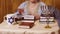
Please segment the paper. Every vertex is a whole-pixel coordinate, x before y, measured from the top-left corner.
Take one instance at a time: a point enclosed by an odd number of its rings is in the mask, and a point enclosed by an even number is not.
[[[32,21],[22,20],[22,22],[34,23],[34,21]]]
[[[54,21],[54,17],[40,17],[40,21]],[[47,18],[48,18],[48,19],[47,20]]]
[[[24,15],[24,17],[23,15],[24,19],[34,19],[34,16],[32,15]]]

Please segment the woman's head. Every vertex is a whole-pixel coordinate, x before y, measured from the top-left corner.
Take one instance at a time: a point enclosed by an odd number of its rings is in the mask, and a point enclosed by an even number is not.
[[[28,1],[35,2],[39,2],[41,0],[30,0]]]

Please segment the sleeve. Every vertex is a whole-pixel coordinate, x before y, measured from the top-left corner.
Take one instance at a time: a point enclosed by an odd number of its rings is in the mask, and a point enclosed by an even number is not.
[[[19,5],[18,9],[23,9],[25,7],[26,3],[27,2],[23,2],[23,3]]]
[[[24,9],[24,8],[26,4],[26,2],[24,2],[18,6],[18,9]],[[18,10],[14,13],[15,15],[19,14],[19,12]]]
[[[43,2],[40,2],[41,7],[42,6],[43,6],[47,5]]]
[[[47,5],[43,2],[40,2],[40,6],[41,10],[39,8],[40,11],[38,13],[40,16],[42,12],[43,14],[43,11],[49,10],[48,9]]]
[[[20,13],[18,12],[17,10],[14,14],[16,15]]]
[[[56,8],[54,12],[55,16],[55,17],[58,23],[59,29],[60,27],[60,11],[57,9]]]

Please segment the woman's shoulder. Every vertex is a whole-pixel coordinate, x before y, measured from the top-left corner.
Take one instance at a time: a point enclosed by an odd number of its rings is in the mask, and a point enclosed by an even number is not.
[[[18,8],[21,9],[19,8],[24,8],[26,6],[27,2],[26,0],[25,2],[21,3]]]
[[[41,7],[42,6],[43,6],[47,5],[43,2],[40,2]]]
[[[21,5],[26,5],[28,1],[24,1],[26,2],[21,3]]]

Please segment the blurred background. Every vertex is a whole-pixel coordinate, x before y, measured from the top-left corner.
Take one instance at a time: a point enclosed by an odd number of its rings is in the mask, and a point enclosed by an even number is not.
[[[6,14],[13,13],[17,10],[17,8],[21,3],[25,1],[26,0],[0,0],[0,24],[3,20],[3,18]],[[54,6],[55,7],[59,9],[60,11],[60,0],[40,0],[42,1],[48,5]]]

